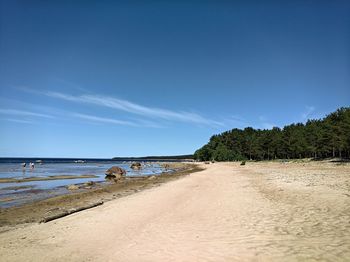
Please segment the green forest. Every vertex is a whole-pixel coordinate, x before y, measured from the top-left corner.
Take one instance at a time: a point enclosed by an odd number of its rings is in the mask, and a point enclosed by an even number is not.
[[[236,128],[211,137],[209,142],[194,153],[194,158],[203,161],[213,160],[218,161],[249,160],[295,159],[304,158],[311,158],[318,159],[334,157],[345,158],[350,158],[350,107],[343,107],[321,119],[316,119],[308,120],[305,124],[301,123],[296,123],[284,126],[283,128],[276,127],[266,130],[256,129],[249,127],[242,130]]]

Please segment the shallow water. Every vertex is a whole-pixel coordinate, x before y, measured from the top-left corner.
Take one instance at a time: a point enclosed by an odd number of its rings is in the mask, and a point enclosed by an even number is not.
[[[127,172],[127,176],[132,177],[154,175],[158,175],[165,171],[158,163],[150,163],[144,164],[141,170],[135,171],[130,168],[130,162],[123,162],[109,161],[101,162],[101,161],[82,163],[74,163],[72,160],[72,163],[50,163],[36,164],[34,169],[30,168],[28,162],[26,168],[22,168],[21,163],[0,163],[0,178],[9,178],[22,179],[30,177],[43,177],[63,175],[77,176],[82,175],[93,175],[97,177],[93,178],[88,178],[66,179],[42,181],[31,181],[19,183],[0,183],[0,208],[8,207],[23,204],[34,200],[46,198],[52,196],[69,193],[69,191],[65,187],[72,184],[80,184],[92,181],[99,183],[105,183],[105,171],[109,168],[116,165],[126,170]]]

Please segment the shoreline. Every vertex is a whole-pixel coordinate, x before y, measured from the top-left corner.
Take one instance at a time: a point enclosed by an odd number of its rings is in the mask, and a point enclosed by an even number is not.
[[[164,172],[158,175],[135,177],[127,177],[123,180],[116,183],[95,183],[93,187],[79,187],[79,189],[69,192],[71,193],[57,196],[53,196],[48,198],[27,203],[23,205],[5,208],[0,208],[0,233],[16,228],[20,226],[32,223],[38,223],[47,217],[59,215],[74,209],[78,209],[100,202],[106,202],[142,191],[182,177],[201,170],[203,169],[192,163],[167,163],[176,171],[170,172]]]
[[[99,177],[95,175],[90,175],[86,174],[88,175],[58,175],[43,177],[26,177],[21,179],[13,178],[0,178],[0,183],[20,183],[38,181],[42,181],[61,180],[72,179],[91,178],[95,178]]]

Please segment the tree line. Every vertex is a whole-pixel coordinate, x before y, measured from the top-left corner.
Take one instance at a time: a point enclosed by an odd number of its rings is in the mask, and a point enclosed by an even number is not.
[[[308,120],[305,124],[301,123],[296,123],[284,126],[283,128],[276,127],[266,130],[256,129],[249,127],[242,130],[236,128],[211,137],[209,142],[194,153],[194,158],[203,161],[213,160],[218,161],[249,160],[293,159],[300,158],[316,158],[314,159],[333,157],[350,158],[350,107],[343,107],[321,119],[316,119]]]
[[[180,160],[193,159],[194,156],[192,155],[173,155],[171,156],[154,156],[136,157],[115,157],[111,158],[114,160],[123,161],[140,161],[159,160]]]

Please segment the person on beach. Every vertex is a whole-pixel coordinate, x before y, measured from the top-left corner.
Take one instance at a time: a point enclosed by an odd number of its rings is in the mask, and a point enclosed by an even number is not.
[[[30,163],[30,168],[33,169],[35,168],[33,167],[35,167],[33,162]]]
[[[21,165],[22,167],[22,175],[25,175],[26,171],[26,164],[24,161]]]

